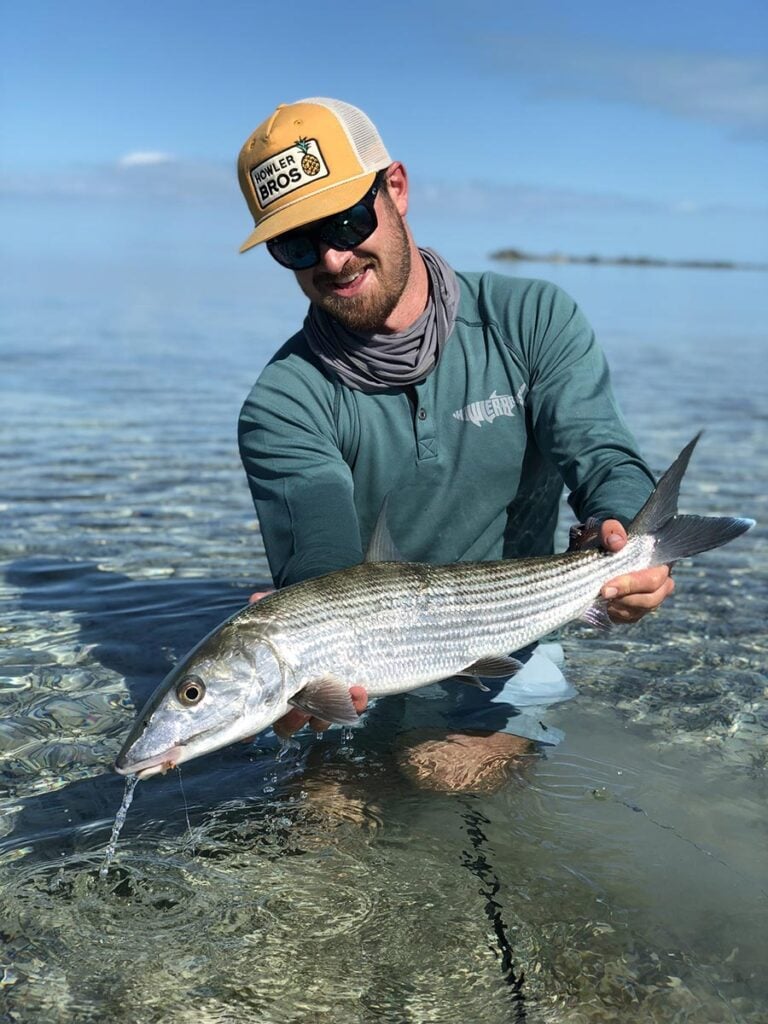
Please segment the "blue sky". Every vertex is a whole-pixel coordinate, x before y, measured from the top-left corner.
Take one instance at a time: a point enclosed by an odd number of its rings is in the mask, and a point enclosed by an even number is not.
[[[338,96],[362,107],[376,122],[391,153],[409,168],[413,190],[411,220],[419,240],[452,255],[478,255],[504,245],[544,250],[768,261],[768,4],[761,2],[615,3],[555,0],[351,5],[287,2],[111,2],[8,0],[0,17],[0,81],[2,88],[0,183],[7,247],[21,256],[32,253],[43,235],[49,249],[98,258],[102,253],[154,251],[158,259],[178,259],[179,245],[227,261],[251,228],[236,183],[233,164],[244,138],[279,103],[310,95]]]

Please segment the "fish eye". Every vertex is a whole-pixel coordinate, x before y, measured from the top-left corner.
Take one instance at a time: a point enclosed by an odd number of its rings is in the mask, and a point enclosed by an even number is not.
[[[201,701],[205,694],[206,689],[203,680],[197,675],[191,674],[184,677],[179,683],[176,688],[176,695],[180,703],[185,706],[192,706],[196,705]]]

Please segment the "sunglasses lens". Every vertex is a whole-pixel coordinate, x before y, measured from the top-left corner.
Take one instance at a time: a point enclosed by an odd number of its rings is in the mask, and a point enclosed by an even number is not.
[[[345,250],[351,249],[369,237],[378,225],[373,208],[358,202],[352,207],[328,221],[322,228],[321,233],[322,240],[334,249]]]
[[[384,172],[380,172],[369,191],[360,201],[350,208],[319,222],[315,225],[285,233],[267,241],[267,247],[272,256],[284,267],[294,270],[307,269],[317,264],[320,259],[318,240],[335,250],[348,251],[367,239],[376,229],[378,225],[374,204]]]
[[[285,234],[267,242],[267,246],[272,256],[281,264],[287,268],[296,270],[308,268],[316,264],[319,257],[318,249],[310,235],[298,233],[292,234]]]

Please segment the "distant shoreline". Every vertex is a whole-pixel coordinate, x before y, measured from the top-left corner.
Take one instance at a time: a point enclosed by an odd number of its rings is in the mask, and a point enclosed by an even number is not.
[[[639,256],[606,257],[595,255],[578,256],[557,252],[545,254],[536,254],[512,248],[507,248],[491,253],[490,259],[502,261],[523,262],[618,266],[720,270],[739,270],[768,271],[768,264],[746,263],[724,260],[700,260],[690,259],[678,260]]]

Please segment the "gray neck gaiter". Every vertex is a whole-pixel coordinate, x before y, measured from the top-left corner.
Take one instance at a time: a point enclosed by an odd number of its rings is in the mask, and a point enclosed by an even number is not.
[[[407,330],[396,333],[359,334],[347,329],[327,313],[312,304],[304,323],[304,332],[310,348],[328,370],[350,388],[367,393],[375,393],[416,383],[424,379],[434,368],[453,327],[459,300],[459,285],[454,270],[432,249],[419,249],[429,275],[430,295],[426,309]]]

